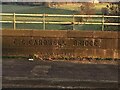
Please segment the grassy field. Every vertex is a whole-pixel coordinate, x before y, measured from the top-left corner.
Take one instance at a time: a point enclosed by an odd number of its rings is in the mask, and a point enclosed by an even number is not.
[[[43,13],[50,14],[73,14],[74,12],[75,11],[60,8],[49,8],[42,6],[29,6],[15,5],[2,5],[2,12],[6,13],[5,12],[9,13],[7,12],[12,13],[26,13],[39,14],[37,13],[41,14]]]
[[[27,6],[23,5],[25,6],[19,5],[15,5],[17,4],[13,5],[2,5],[2,12],[17,13],[40,13],[55,14],[74,14],[79,12],[80,6],[82,4],[71,4],[65,5],[67,4],[63,5],[49,8],[42,6],[29,6],[25,5]],[[96,14],[101,14],[101,8],[106,7],[106,5],[109,5],[106,3],[99,3],[101,4],[96,4],[94,5],[95,13]]]
[[[2,12],[5,13],[22,13],[41,14],[45,13],[46,14],[65,14],[69,15],[70,14],[72,15],[79,12],[79,6],[81,5],[77,4],[72,4],[74,5],[69,4],[67,5],[65,5],[49,8],[41,6],[30,6],[14,5],[2,5]],[[46,27],[46,29],[53,30],[72,30],[72,25],[59,25],[47,24]],[[41,29],[39,30],[43,29],[43,24],[17,24],[17,29]],[[75,29],[78,30],[101,30],[101,25],[75,25]],[[47,16],[46,21],[61,21],[65,22],[68,21],[72,22],[72,16],[71,18],[61,17],[48,17]],[[16,17],[17,22],[18,21],[20,20],[29,21],[41,21],[43,20],[42,17]],[[95,6],[96,10],[96,14],[101,14],[100,9],[101,11],[101,8],[106,6],[106,4],[98,5],[96,4]],[[2,20],[8,20],[13,21],[13,17],[8,16],[4,16],[3,15]],[[2,24],[2,27],[5,28],[13,28],[13,25],[11,24]],[[92,21],[97,20],[95,21],[100,21],[99,19],[95,19]]]

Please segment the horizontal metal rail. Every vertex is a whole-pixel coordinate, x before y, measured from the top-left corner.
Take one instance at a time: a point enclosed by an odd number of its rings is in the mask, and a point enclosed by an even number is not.
[[[103,23],[95,23],[81,22],[74,22],[74,24],[78,25],[82,24],[80,25],[88,24],[101,25]],[[70,22],[45,22],[47,24],[73,24]],[[27,23],[33,23],[36,24],[34,23],[38,24],[36,23],[41,24],[44,22],[37,22],[25,21],[24,21],[17,21],[14,23],[24,23],[22,24]],[[104,25],[120,25],[120,23],[104,23]],[[2,23],[13,23],[13,21],[0,21]]]
[[[56,16],[61,17],[73,17],[73,15],[68,15],[54,14],[44,14],[46,16],[54,17],[54,16],[58,17]],[[74,15],[74,17],[103,17],[103,15]],[[18,16],[16,15],[21,16],[43,16],[43,14],[16,14],[14,15]],[[0,15],[9,16],[10,14],[10,16],[14,14],[9,13],[0,13]],[[109,16],[105,15],[107,16],[104,15],[104,17],[115,18],[120,18],[120,16]]]

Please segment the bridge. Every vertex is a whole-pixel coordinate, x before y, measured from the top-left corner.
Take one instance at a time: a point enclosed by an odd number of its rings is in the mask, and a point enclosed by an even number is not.
[[[43,30],[26,30],[16,29],[16,23],[17,23],[21,22],[14,19],[14,21],[10,21],[9,23],[13,23],[13,29],[9,29],[3,30],[1,36],[3,41],[2,44],[3,66],[2,64],[3,74],[3,88],[38,88],[67,89],[83,89],[83,90],[87,89],[96,90],[94,89],[105,90],[115,90],[119,89],[119,71],[120,49],[119,45],[120,39],[120,32],[116,31],[103,31],[103,28],[99,31],[66,30],[45,30],[45,24],[48,22],[40,22],[43,23]],[[103,64],[105,63],[100,63],[94,64],[96,63],[90,63],[95,60],[93,59],[99,59],[102,61],[107,60],[111,60],[111,62],[116,62],[111,64],[109,63]],[[76,62],[78,63],[72,62],[77,60],[80,61],[85,59],[83,58],[88,59],[90,59],[90,61],[86,63],[88,64]],[[34,57],[37,56],[34,61],[29,61],[30,56]],[[1,21],[4,23],[8,23],[8,21]],[[24,21],[20,23],[28,23]],[[120,23],[116,23],[117,26]]]

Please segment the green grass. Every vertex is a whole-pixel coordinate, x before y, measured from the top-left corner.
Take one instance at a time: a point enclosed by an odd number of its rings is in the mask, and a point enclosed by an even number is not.
[[[14,4],[16,5],[2,5],[2,12],[7,12],[12,13],[16,12],[14,13],[41,13],[56,14],[73,14],[80,11],[79,10],[81,4],[70,4],[66,5],[66,4],[60,6],[52,7],[54,8],[49,8],[41,6],[29,6],[25,5],[27,6],[23,5],[18,5]],[[108,6],[108,3],[102,3],[98,4],[95,4],[94,10],[95,8],[96,13],[100,13],[101,9],[101,8],[106,7],[107,4]]]
[[[79,11],[79,8],[81,4],[67,4],[69,5],[63,4],[65,5],[57,6],[56,8],[68,10],[75,11]]]
[[[57,25],[53,24],[55,25],[51,24],[46,24],[45,28],[46,26],[46,30],[72,30],[73,28],[73,26],[71,25],[59,25],[55,24]],[[39,30],[43,30],[43,24],[23,24],[25,25],[21,24],[17,24],[16,27],[18,29],[29,29],[34,30],[35,29]],[[102,26],[101,28],[101,25],[76,25],[74,26],[75,30],[101,30]],[[10,29],[11,28],[12,30],[13,26],[12,24],[2,24],[4,25],[2,26]]]
[[[94,30],[97,31],[95,30],[99,31],[102,30],[102,25],[75,25],[75,29],[77,30],[81,29],[82,30],[89,30],[87,29],[94,31]]]
[[[2,12],[7,13],[25,13],[38,14],[44,14],[42,13],[51,14],[72,14],[75,12],[73,11],[64,9],[56,8],[49,8],[41,6],[29,6],[15,5],[2,5]]]

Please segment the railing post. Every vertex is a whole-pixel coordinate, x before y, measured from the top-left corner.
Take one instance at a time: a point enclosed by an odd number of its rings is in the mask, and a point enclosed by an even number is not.
[[[45,30],[45,14],[43,14],[43,30]]]
[[[104,31],[104,15],[102,15],[102,31]]]
[[[13,29],[16,30],[16,20],[15,13],[13,13],[13,20],[14,18],[13,23]]]
[[[72,29],[75,30],[74,24],[75,18],[73,13],[73,18]]]

